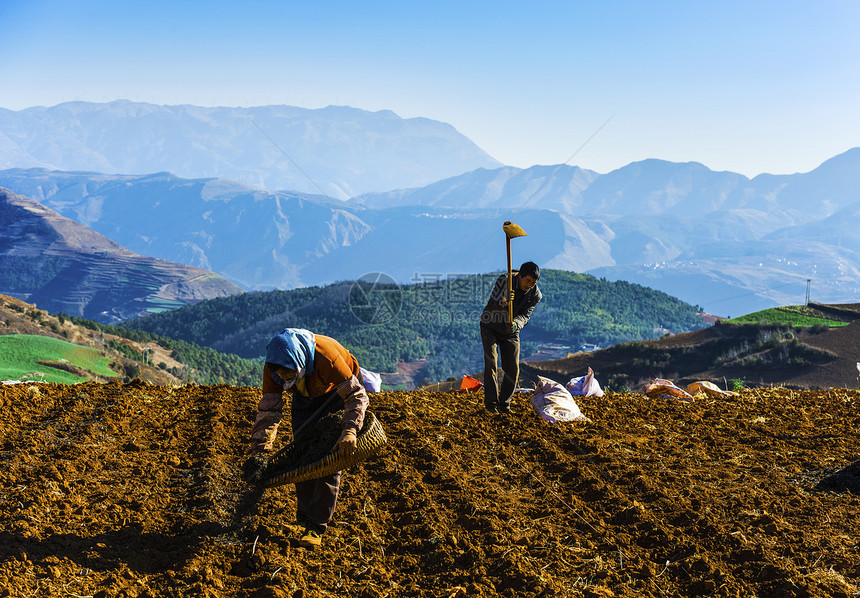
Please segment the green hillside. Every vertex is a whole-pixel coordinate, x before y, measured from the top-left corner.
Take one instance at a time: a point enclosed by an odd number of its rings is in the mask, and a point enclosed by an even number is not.
[[[144,343],[155,343],[170,351],[171,355],[184,366],[180,369],[175,368],[167,370],[173,375],[182,380],[202,384],[217,384],[222,383],[241,386],[254,386],[260,383],[260,372],[262,363],[232,354],[224,354],[207,347],[171,338],[167,338],[140,330],[102,324],[89,320],[69,316],[68,319],[77,325],[97,331],[111,334],[134,341]],[[139,352],[123,343],[116,342],[110,343],[110,347],[128,358],[139,363],[164,368],[162,364],[154,363],[148,355]]]
[[[103,377],[115,377],[119,375],[108,367],[109,359],[96,349],[85,347],[47,336],[12,334],[0,336],[0,380],[36,380],[46,382],[72,384],[87,380],[86,372]]]
[[[161,337],[139,330],[121,328],[63,314],[52,314],[13,297],[0,293],[0,380],[42,380],[61,383],[76,383],[86,379],[108,380],[116,378],[126,381],[137,378],[156,384],[174,384],[188,382],[203,384],[224,384],[251,386],[259,384],[261,363],[180,340]]]
[[[378,284],[371,281],[349,282],[284,291],[256,292],[204,301],[169,312],[123,322],[123,326],[178,339],[252,359],[261,357],[271,336],[286,327],[301,327],[336,338],[355,354],[362,365],[376,371],[394,372],[396,363],[427,359],[423,376],[432,381],[483,369],[478,323],[481,312],[498,273],[420,282],[410,285]],[[522,356],[532,354],[541,344],[552,344],[577,352],[583,343],[607,346],[625,341],[655,339],[669,332],[676,333],[705,327],[695,307],[659,291],[626,282],[611,282],[586,275],[557,270],[543,270],[539,285],[544,297],[522,334]]]
[[[838,327],[847,325],[850,321],[834,310],[825,311],[812,306],[783,306],[755,312],[739,317],[726,320],[728,322],[742,324],[785,324],[800,328],[817,326]]]

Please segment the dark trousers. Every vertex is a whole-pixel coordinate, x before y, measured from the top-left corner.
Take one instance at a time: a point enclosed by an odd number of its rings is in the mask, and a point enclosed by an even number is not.
[[[519,357],[520,349],[519,334],[500,333],[490,326],[482,323],[480,327],[484,358],[484,401],[486,409],[495,410],[509,410],[511,399],[517,383],[519,371]],[[500,359],[503,372],[501,383],[499,386],[497,371],[497,354]]]
[[[334,512],[338,495],[342,472],[340,471],[325,477],[296,483],[297,510],[296,519],[298,523],[320,534],[325,532]],[[291,405],[291,418],[293,433],[306,422],[311,425],[309,421],[313,416],[313,422],[330,413],[344,409],[344,401],[333,391],[319,397],[309,398],[294,395]],[[330,399],[329,403],[319,414],[315,413]]]

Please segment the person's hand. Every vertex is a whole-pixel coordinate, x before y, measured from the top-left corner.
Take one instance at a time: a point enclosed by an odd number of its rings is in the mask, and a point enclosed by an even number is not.
[[[515,299],[515,293],[516,291],[512,289],[510,292],[509,302],[513,303]]]
[[[519,329],[519,325],[515,322],[511,322],[513,323],[508,324],[510,334],[515,334]]]
[[[357,446],[357,435],[355,429],[349,429],[344,431],[343,431],[335,446],[335,451],[340,452],[348,456],[353,454],[356,450]]]

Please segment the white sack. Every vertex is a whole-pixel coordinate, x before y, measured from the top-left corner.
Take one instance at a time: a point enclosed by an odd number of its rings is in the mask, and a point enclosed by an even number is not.
[[[566,384],[566,388],[572,395],[590,397],[592,396],[599,397],[605,396],[598,381],[594,377],[592,368],[589,367],[586,375],[584,376],[573,378]]]
[[[533,408],[537,415],[549,423],[553,423],[577,421],[592,421],[581,412],[572,395],[566,388],[559,383],[543,377],[538,377],[538,381],[532,401]]]
[[[724,391],[714,384],[707,381],[699,381],[689,384],[686,388],[687,392],[693,395],[701,392],[710,397],[716,398],[720,398],[738,396],[738,393],[731,391]]]
[[[360,371],[365,389],[369,392],[378,393],[381,389],[381,378],[380,374],[373,372],[362,367],[360,367]]]
[[[643,385],[643,393],[651,398],[673,398],[686,401],[693,401],[693,396],[686,391],[678,387],[670,380],[659,378],[655,378],[652,383]]]

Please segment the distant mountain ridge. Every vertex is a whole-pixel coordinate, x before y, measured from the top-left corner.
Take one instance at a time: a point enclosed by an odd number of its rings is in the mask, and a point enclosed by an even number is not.
[[[285,289],[356,279],[369,272],[383,272],[402,282],[495,271],[504,266],[504,237],[500,231],[507,209],[465,209],[413,207],[370,209],[352,202],[334,201],[324,197],[288,192],[268,192],[230,181],[213,179],[187,180],[165,173],[141,176],[124,176],[14,169],[0,172],[0,185],[7,185],[142,254],[214,270],[247,289]],[[522,240],[515,255],[539,260],[542,266],[580,271],[607,263],[608,246],[584,225],[562,213],[546,210],[525,210],[518,215],[522,226],[542,233]]]
[[[521,208],[526,201],[532,207],[573,212],[578,216],[649,216],[696,217],[729,210],[754,210],[820,217],[826,217],[838,209],[860,200],[860,146],[831,158],[812,171],[790,175],[763,174],[751,179],[741,174],[724,171],[713,171],[698,162],[679,163],[653,159],[634,162],[605,174],[566,165],[536,166],[526,169],[508,167],[492,170],[480,169],[433,183],[425,187],[363,194],[354,199],[363,205],[378,208],[411,205],[462,207],[498,207]]]
[[[574,167],[535,167],[521,171],[499,170],[495,179],[482,170],[434,183],[429,188],[363,195],[356,200],[379,209],[392,205],[469,205],[469,197],[479,197],[488,205],[505,205],[512,220],[523,208],[556,210],[564,226],[567,252],[584,272],[614,280],[627,280],[666,292],[719,315],[741,314],[778,305],[794,304],[803,299],[809,279],[814,301],[851,303],[860,291],[860,260],[853,231],[860,225],[860,147],[831,158],[811,172],[791,175],[760,175],[752,179],[732,172],[715,172],[696,162],[675,163],[651,159],[633,163],[606,174],[594,176],[587,186],[564,187],[545,197],[543,191],[579,170]],[[509,194],[500,179],[533,179],[527,183],[520,181],[517,187],[542,190]]]
[[[403,189],[386,192],[365,194],[355,197],[354,201],[371,208],[385,208],[420,205],[438,207],[480,209],[521,209],[530,205],[572,213],[580,204],[581,195],[601,174],[577,167],[559,166],[534,166],[527,169],[508,167],[493,169],[483,168],[418,188]]]
[[[324,277],[302,271],[331,251],[351,246],[371,229],[349,205],[323,197],[291,192],[269,192],[229,180],[209,179],[184,180],[168,173],[139,176],[112,176],[89,173],[57,173],[36,169],[7,171],[11,178],[4,179],[29,196],[142,254],[216,271],[247,289],[292,288],[322,282]]]
[[[138,253],[217,271],[247,289],[284,289],[356,279],[369,272],[382,272],[402,283],[497,271],[504,267],[502,222],[512,218],[530,234],[513,242],[514,261],[531,259],[546,267],[585,272],[612,280],[626,280],[663,291],[718,315],[730,316],[803,301],[809,279],[814,302],[852,302],[860,290],[860,247],[853,231],[860,228],[860,148],[832,158],[810,173],[749,178],[734,173],[714,172],[699,164],[645,160],[604,175],[570,166],[481,169],[419,188],[363,195],[347,202],[296,192],[270,192],[225,179],[184,179],[165,173],[138,176],[14,169],[0,172],[0,183],[87,225]]]
[[[860,248],[852,231],[860,225],[860,147],[848,150],[807,173],[746,177],[738,173],[712,171],[702,164],[646,159],[604,174],[566,165],[535,166],[523,169],[500,165],[481,152],[457,154],[461,136],[446,137],[449,125],[336,107],[311,112],[284,106],[242,110],[160,106],[118,102],[109,104],[73,103],[18,112],[0,111],[0,162],[27,163],[35,154],[20,147],[25,142],[42,158],[71,156],[102,171],[104,156],[114,172],[130,172],[151,158],[160,160],[156,174],[108,174],[21,168],[0,171],[0,184],[73,218],[138,253],[216,271],[246,289],[284,289],[356,279],[367,273],[382,272],[403,283],[498,271],[504,267],[501,221],[514,220],[530,234],[514,241],[514,261],[531,259],[546,267],[585,272],[612,280],[626,280],[660,290],[724,317],[802,301],[809,288],[812,301],[835,303],[852,302],[860,291]],[[375,169],[401,179],[377,179],[383,188],[371,191],[346,183],[318,189],[301,175],[292,188],[274,191],[229,178],[233,164],[229,160],[254,156],[253,167],[277,176],[295,167],[252,123],[269,133],[269,123],[299,142],[301,157],[326,163],[314,181],[326,180],[325,167],[362,177]],[[111,133],[91,138],[85,133],[107,110]],[[193,166],[214,171],[219,178],[185,178],[175,175]],[[278,155],[260,154],[248,135],[262,137]],[[428,170],[436,159],[447,161],[444,169]],[[131,135],[116,135],[120,126],[130,126]],[[404,148],[411,143],[424,149],[412,154]],[[347,163],[359,164],[357,171],[342,168]]]
[[[78,223],[64,217],[34,201],[0,187],[0,292],[33,303],[52,313],[65,313],[105,322],[114,322],[151,312],[174,308],[201,300],[241,293],[241,289],[221,276],[200,268],[146,257],[135,253]]]
[[[15,112],[0,108],[0,168],[39,167],[70,171],[77,170],[127,174],[168,171],[186,178],[227,177],[272,190],[292,190],[343,199],[362,193],[423,185],[481,167],[496,168],[501,165],[449,124],[425,118],[404,119],[389,111],[370,112],[345,106],[310,109],[282,105],[245,108],[158,105],[121,100],[108,103],[70,102],[51,107],[35,107]]]

